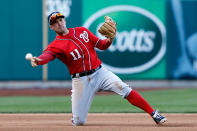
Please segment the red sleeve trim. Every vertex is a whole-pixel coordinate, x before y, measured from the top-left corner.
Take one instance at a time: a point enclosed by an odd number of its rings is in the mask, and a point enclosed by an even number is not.
[[[55,57],[57,56],[53,53],[49,51],[44,51],[47,53],[49,53]]]
[[[97,43],[98,44],[100,40],[99,38],[95,45],[95,47],[97,47]]]

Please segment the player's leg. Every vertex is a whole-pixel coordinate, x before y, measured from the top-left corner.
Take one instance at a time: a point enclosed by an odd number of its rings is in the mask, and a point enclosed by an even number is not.
[[[155,115],[157,119],[157,121],[153,118],[157,124],[159,120],[159,118],[161,122],[165,122],[166,118],[162,116],[150,106],[150,104],[136,91],[132,89],[118,77],[116,75],[109,71],[104,68],[103,67],[100,74],[104,74],[99,77],[102,77],[103,75],[103,82],[102,86],[103,90],[109,90],[113,91],[129,101],[132,105],[136,106],[148,113],[149,115],[154,116],[152,115],[157,114],[159,115]],[[158,116],[160,115],[160,118]]]
[[[105,73],[105,80],[103,84],[103,89],[106,90],[110,90],[122,96],[122,97],[127,99],[131,104],[138,107],[146,112],[151,115],[151,114],[154,110],[142,96],[136,91],[132,89],[118,77],[114,74],[111,72],[106,70]]]
[[[150,115],[151,115],[154,110],[150,105],[137,91],[133,90],[132,90],[126,98],[131,104],[140,108],[146,112]]]
[[[97,90],[91,87],[90,86],[89,81],[87,76],[83,77],[77,78],[72,79],[72,93],[71,97],[72,105],[72,124],[77,126],[80,125],[84,125],[86,121],[88,112],[91,104],[92,102],[93,97],[96,91]]]
[[[163,116],[159,114],[158,110],[154,110],[151,106],[138,92],[134,90],[132,90],[126,98],[131,104],[138,107],[148,113],[153,119],[157,124],[161,124],[165,122],[167,119]]]

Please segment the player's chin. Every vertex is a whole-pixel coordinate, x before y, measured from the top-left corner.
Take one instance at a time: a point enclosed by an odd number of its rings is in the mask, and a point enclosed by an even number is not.
[[[57,30],[56,33],[61,35],[64,34],[65,31],[61,29],[59,30]]]

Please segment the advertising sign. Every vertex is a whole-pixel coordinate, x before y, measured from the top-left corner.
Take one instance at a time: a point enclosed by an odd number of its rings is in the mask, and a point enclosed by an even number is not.
[[[166,32],[164,24],[164,13],[165,1],[157,1],[153,0],[151,3],[145,0],[139,2],[133,1],[116,1],[105,6],[102,5],[101,2],[94,4],[94,8],[90,11],[86,10],[88,8],[83,7],[84,11],[83,18],[83,26],[89,29],[97,36],[102,39],[105,38],[98,33],[98,28],[103,24],[104,20],[104,16],[110,16],[117,24],[117,34],[115,39],[111,46],[105,51],[97,50],[97,54],[102,61],[104,66],[105,66],[113,72],[117,74],[121,77],[126,79],[131,78],[157,79],[161,78],[165,78],[165,61],[164,57],[166,50]],[[93,6],[92,0],[86,0],[89,4]],[[156,13],[156,10],[163,10],[159,13]],[[85,6],[87,3],[82,4]]]

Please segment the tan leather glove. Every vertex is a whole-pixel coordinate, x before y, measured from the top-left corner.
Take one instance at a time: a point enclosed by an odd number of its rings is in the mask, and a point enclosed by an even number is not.
[[[104,36],[111,39],[115,39],[114,38],[116,35],[116,29],[117,31],[116,27],[116,23],[108,16],[103,17],[105,18],[105,23],[103,23],[103,25],[99,28],[98,32]]]

